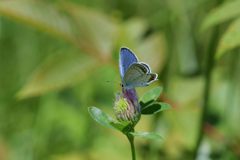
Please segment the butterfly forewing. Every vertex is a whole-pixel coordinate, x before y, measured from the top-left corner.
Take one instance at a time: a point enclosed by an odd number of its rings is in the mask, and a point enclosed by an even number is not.
[[[129,67],[134,63],[138,62],[138,60],[134,53],[130,50],[127,48],[121,48],[120,53],[119,66],[121,78],[123,79],[124,76]]]

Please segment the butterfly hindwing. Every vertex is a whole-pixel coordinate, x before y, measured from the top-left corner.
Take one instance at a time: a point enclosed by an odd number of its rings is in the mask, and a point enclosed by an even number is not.
[[[130,50],[131,49],[125,48],[124,47],[120,49],[119,67],[120,71],[121,78],[123,79],[124,76],[129,67],[134,63],[138,62],[138,60],[134,53]]]
[[[150,73],[150,68],[147,64],[140,62],[142,63],[134,63],[129,67],[124,76],[123,81],[123,85],[127,88],[141,87],[146,86],[153,82],[153,81],[157,80],[157,74],[153,73]]]
[[[151,73],[151,70],[149,65],[143,62],[138,62],[142,65],[145,66],[148,70],[147,74],[148,73]]]

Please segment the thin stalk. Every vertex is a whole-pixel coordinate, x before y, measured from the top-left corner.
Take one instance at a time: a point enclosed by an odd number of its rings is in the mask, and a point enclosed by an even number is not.
[[[196,159],[202,141],[204,137],[204,128],[207,118],[210,95],[211,83],[212,76],[212,72],[214,65],[214,57],[216,50],[219,38],[219,27],[215,27],[212,35],[209,47],[207,53],[206,60],[205,77],[205,83],[203,99],[203,106],[200,119],[200,125],[198,133],[198,137],[196,143],[196,145],[193,152],[194,159]]]
[[[132,159],[132,160],[136,160],[135,148],[134,141],[134,136],[133,136],[129,134],[128,133],[127,137],[129,141],[131,147]]]

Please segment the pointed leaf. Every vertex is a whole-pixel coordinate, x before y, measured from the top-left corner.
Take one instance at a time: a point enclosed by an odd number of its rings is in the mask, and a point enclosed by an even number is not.
[[[150,100],[152,101],[149,101],[145,103],[144,104],[141,100],[140,103],[141,109],[145,108],[146,107],[156,101],[154,100]]]
[[[145,115],[154,114],[155,114],[161,111],[166,110],[171,108],[171,106],[169,104],[160,102],[155,102],[143,108],[142,109],[141,113]]]
[[[202,31],[207,29],[224,22],[240,15],[240,9],[239,11],[240,6],[240,2],[239,0],[235,0],[230,2],[225,3],[219,7],[215,9],[207,15],[206,19],[204,20],[202,25],[201,28]]]
[[[99,109],[100,108],[94,107],[89,107],[88,109],[89,113],[94,120],[103,126],[107,127],[108,128],[119,130],[119,131],[124,132],[124,130],[128,127],[130,123],[126,122],[121,122],[121,123],[116,121],[111,117]]]
[[[84,53],[88,53],[92,55],[96,58],[103,59],[107,59],[111,54],[117,35],[117,25],[108,16],[91,9],[67,2],[51,4],[38,1],[23,1],[0,1],[0,16],[3,16],[13,20],[21,22],[22,24],[31,26],[41,31],[49,33],[51,35],[56,36],[65,40],[71,43],[81,49]],[[98,26],[98,29],[95,27]]]
[[[132,124],[129,122],[119,122],[115,121],[110,124],[116,129],[124,133],[125,133],[126,129],[127,131],[130,126]]]
[[[140,137],[143,138],[156,140],[163,139],[158,133],[150,132],[130,132],[130,134],[136,137]]]
[[[159,103],[161,106],[161,110],[159,111],[162,111],[167,110],[172,108],[170,104],[162,102],[159,102]]]
[[[159,97],[162,91],[162,87],[159,86],[159,87],[154,88],[151,90],[145,93],[140,99],[140,103],[145,104],[150,102],[151,101],[157,100]]]
[[[110,57],[117,37],[117,26],[112,19],[106,15],[95,10],[91,10],[87,8],[74,4],[68,3],[64,3],[65,10],[69,13],[71,17],[74,21],[76,26],[75,31],[75,33],[78,38],[77,37],[78,42],[81,46],[81,48],[90,53],[96,54],[96,52],[98,57],[100,54],[102,59],[106,59]]]
[[[34,27],[42,31],[44,31],[54,35],[59,36],[69,41],[73,41],[73,37],[74,35],[72,31],[71,24],[68,18],[57,10],[57,7],[52,6],[46,3],[37,2],[29,1],[1,1],[0,4],[0,15],[4,16],[9,18],[23,23]]]
[[[57,90],[73,85],[88,76],[88,73],[91,73],[93,69],[97,68],[96,65],[96,61],[80,54],[69,53],[65,53],[63,54],[57,54],[52,56],[48,59],[36,70],[27,84],[21,89],[17,95],[19,99],[25,98],[42,95],[44,93]]]
[[[89,107],[88,109],[89,113],[94,120],[103,126],[107,127],[108,128],[114,129],[113,124],[112,126],[113,120],[113,119],[105,113],[100,110],[99,108],[95,107]]]
[[[216,58],[220,58],[224,53],[226,53],[231,50],[235,48],[240,46],[240,18],[231,23],[231,24],[221,38],[219,44],[217,51]]]

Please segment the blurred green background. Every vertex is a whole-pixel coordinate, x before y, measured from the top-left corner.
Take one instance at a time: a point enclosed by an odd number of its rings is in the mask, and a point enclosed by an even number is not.
[[[172,109],[153,116],[143,116],[140,122],[137,126],[137,130],[156,131],[164,137],[162,141],[149,141],[136,138],[137,160],[160,160],[189,159],[206,160],[213,159],[234,160],[240,159],[240,86],[240,0],[134,0],[130,1],[126,0],[27,0],[0,0],[0,160],[125,160],[131,158],[130,148],[127,139],[120,133],[104,128],[93,121],[87,112],[87,107],[96,106],[113,115],[114,94],[120,90],[120,78],[118,68],[118,56],[120,47],[125,46],[131,48],[141,60],[149,64],[154,72],[159,73],[159,81],[148,87],[138,89],[139,96],[151,88],[160,85],[164,87],[164,92],[160,99],[172,105]]]

